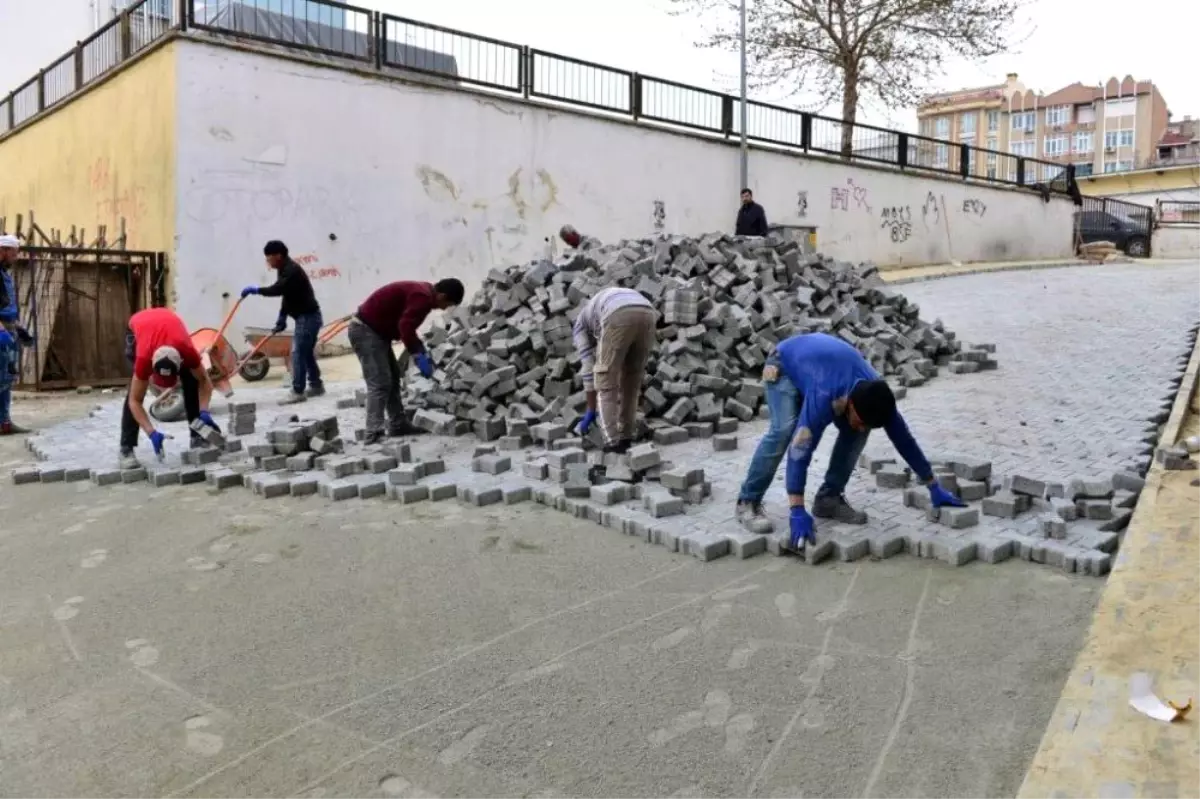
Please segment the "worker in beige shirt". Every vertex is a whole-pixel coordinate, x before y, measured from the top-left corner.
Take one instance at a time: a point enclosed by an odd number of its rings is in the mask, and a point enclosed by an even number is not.
[[[650,354],[655,344],[658,313],[642,294],[632,289],[614,287],[601,290],[586,303],[573,324],[573,339],[581,360],[582,377],[587,399],[587,408],[578,430],[585,436],[599,415],[607,452],[626,453],[633,442],[641,384]]]

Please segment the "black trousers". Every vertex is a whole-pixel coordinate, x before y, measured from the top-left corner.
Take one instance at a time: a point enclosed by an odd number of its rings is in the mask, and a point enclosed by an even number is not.
[[[185,368],[180,373],[180,387],[183,393],[186,417],[189,424],[199,417],[200,408],[199,397],[199,383],[193,374]],[[140,431],[140,427],[133,415],[129,403],[128,391],[122,414],[120,444],[122,450],[136,448]],[[135,337],[130,330],[126,333],[125,356],[131,365],[135,362],[136,344]]]

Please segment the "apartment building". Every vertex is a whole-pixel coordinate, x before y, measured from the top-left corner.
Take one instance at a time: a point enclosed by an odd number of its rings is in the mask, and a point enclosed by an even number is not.
[[[1046,161],[1024,177],[1028,181],[1051,181],[1069,164],[1075,165],[1077,175],[1126,171],[1151,163],[1158,155],[1158,145],[1170,118],[1165,101],[1152,82],[1113,78],[1091,87],[1077,82],[1049,94],[1035,93],[1020,82],[1016,73],[1010,73],[1003,84],[929,96],[918,109],[919,130],[922,136],[991,150],[969,167],[974,174],[1016,179],[1016,155]]]
[[[1180,164],[1194,164],[1200,160],[1200,122],[1189,115],[1185,115],[1182,120],[1169,122],[1165,131],[1157,146],[1157,157],[1154,165],[1168,166]]]

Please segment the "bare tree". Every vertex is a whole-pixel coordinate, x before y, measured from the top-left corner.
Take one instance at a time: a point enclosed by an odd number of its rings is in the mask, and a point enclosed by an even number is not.
[[[949,57],[983,58],[1009,51],[1016,15],[1026,0],[747,0],[747,56],[756,86],[791,86],[793,94],[813,92],[823,108],[841,99],[842,119],[854,123],[860,100],[873,97],[890,109],[915,105],[942,73]],[[700,46],[734,50],[739,48],[739,0],[671,0],[678,8],[673,12],[715,21]],[[852,150],[853,125],[842,125],[841,149],[848,156]]]

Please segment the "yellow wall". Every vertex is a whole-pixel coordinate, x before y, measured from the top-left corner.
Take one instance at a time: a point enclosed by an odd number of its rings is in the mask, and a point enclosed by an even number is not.
[[[0,140],[0,216],[7,217],[7,229],[12,232],[18,212],[27,218],[31,209],[41,230],[59,228],[66,239],[72,225],[84,228],[89,242],[96,237],[100,223],[107,225],[109,241],[116,237],[120,218],[125,218],[129,249],[172,251],[175,228],[175,145],[176,141],[175,44],[168,44],[130,65],[99,86],[57,108],[38,121]]]
[[[1140,170],[1136,171],[1095,175],[1079,178],[1078,183],[1081,193],[1087,196],[1099,196],[1103,197],[1142,193],[1188,189],[1200,187],[1200,165],[1193,165],[1184,167]]]

